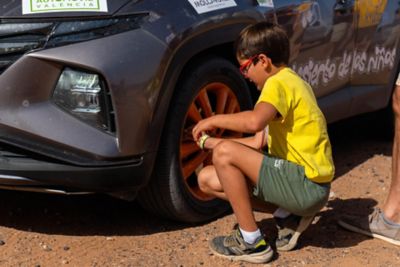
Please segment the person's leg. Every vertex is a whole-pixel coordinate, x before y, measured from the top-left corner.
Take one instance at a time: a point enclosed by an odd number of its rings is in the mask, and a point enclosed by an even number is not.
[[[393,146],[392,163],[392,176],[390,188],[385,202],[382,207],[382,209],[376,208],[373,213],[367,216],[360,217],[350,216],[343,216],[338,222],[341,226],[349,230],[370,236],[378,238],[396,245],[400,245],[400,168],[399,164],[400,156],[400,74],[395,88],[392,99],[393,110],[395,118],[395,134]]]
[[[198,175],[198,181],[200,189],[205,193],[212,196],[228,201],[218,177],[214,165],[210,165],[203,168]],[[271,203],[266,202],[252,196],[251,197],[251,204],[254,211],[258,211],[267,213],[271,213],[276,212],[277,206]],[[252,188],[249,185],[249,192]]]
[[[386,218],[387,218],[393,222],[400,224],[400,166],[399,168],[400,160],[400,111],[400,80],[399,83],[395,88],[393,95],[393,109],[395,120],[395,133],[393,146],[392,163],[392,176],[391,183],[388,195],[386,200],[382,208],[382,210]]]
[[[240,228],[246,231],[252,232],[258,229],[253,212],[250,199],[250,194],[248,188],[248,181],[254,185],[257,184],[258,177],[264,155],[253,149],[238,143],[227,140],[219,143],[213,150],[213,164],[224,192],[227,198],[230,203]]]
[[[228,201],[228,200],[224,192],[221,184],[219,180],[214,166],[210,165],[205,167],[199,172],[198,177],[198,182],[200,190],[205,193],[212,196]]]
[[[222,198],[226,197],[230,203],[240,228],[236,230],[231,235],[225,236],[217,236],[210,241],[210,248],[218,255],[233,260],[241,260],[256,263],[264,263],[270,261],[273,255],[273,251],[267,243],[261,233],[257,225],[253,214],[248,184],[256,184],[263,156],[262,154],[250,148],[238,143],[231,141],[221,141],[213,150],[213,161],[214,169],[211,167],[205,168],[203,172],[199,174],[200,186],[206,191]],[[223,190],[218,185],[213,177],[217,177]]]

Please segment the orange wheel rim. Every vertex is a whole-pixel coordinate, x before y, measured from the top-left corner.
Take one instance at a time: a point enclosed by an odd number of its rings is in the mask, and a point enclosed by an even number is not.
[[[192,135],[192,130],[196,123],[203,119],[211,116],[215,114],[226,114],[238,112],[240,111],[240,106],[236,96],[226,84],[218,82],[214,82],[206,85],[200,91],[193,102],[191,104],[185,118],[184,127],[180,145],[180,163],[182,175],[185,185],[194,197],[202,201],[208,201],[213,199],[214,197],[208,195],[200,190],[197,180],[197,175],[201,169],[205,166],[212,164],[212,156],[211,152],[201,150],[194,141]],[[213,134],[213,136],[222,137],[238,137],[242,135],[236,132],[232,132],[227,130],[218,129]]]

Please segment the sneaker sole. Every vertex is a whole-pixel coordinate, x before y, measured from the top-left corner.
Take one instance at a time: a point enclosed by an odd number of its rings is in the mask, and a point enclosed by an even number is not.
[[[341,220],[339,220],[338,223],[339,225],[348,230],[358,233],[366,235],[372,237],[380,239],[395,245],[400,246],[400,241],[389,238],[382,235],[370,232],[356,227],[345,222]]]
[[[214,250],[213,250],[211,246],[210,248],[215,255],[228,259],[232,261],[245,261],[251,263],[265,263],[270,262],[273,256],[273,251],[269,246],[268,250],[262,252],[256,253],[254,253],[250,255],[246,254],[242,255],[228,255],[222,254]]]
[[[302,217],[302,219],[300,221],[299,225],[296,230],[296,231],[293,235],[288,244],[285,245],[280,247],[277,247],[277,250],[282,251],[290,251],[294,249],[297,245],[298,240],[301,234],[306,230],[313,220],[314,216],[311,216],[307,217]]]

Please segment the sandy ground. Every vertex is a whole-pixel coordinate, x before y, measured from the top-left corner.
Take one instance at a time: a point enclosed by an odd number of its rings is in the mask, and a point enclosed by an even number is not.
[[[143,211],[137,204],[124,202],[105,196],[77,196],[71,197],[7,191],[0,191],[0,266],[190,266],[255,266],[255,265],[228,261],[211,254],[206,243],[217,234],[226,234],[230,232],[235,223],[234,215],[230,214],[208,223],[199,225],[188,225],[160,219]],[[332,186],[334,192],[327,206],[318,214],[313,223],[301,237],[298,249],[284,253],[276,253],[273,261],[264,266],[400,266],[400,248],[382,241],[368,238],[361,235],[349,232],[339,227],[336,222],[342,213],[365,214],[384,201],[390,182],[392,140],[385,139],[382,134],[382,127],[376,127],[373,121],[360,119],[345,122],[330,128],[336,167],[336,178]],[[270,215],[256,212],[256,217],[268,238],[273,238],[276,231]]]

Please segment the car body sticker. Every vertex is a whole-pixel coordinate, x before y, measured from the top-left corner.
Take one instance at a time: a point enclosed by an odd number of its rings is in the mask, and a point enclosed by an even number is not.
[[[367,0],[361,1],[359,0],[355,2],[355,10],[358,14],[357,19],[358,17],[358,27],[361,28],[365,28],[378,25],[381,21],[387,5],[388,0]]]
[[[22,0],[22,14],[32,14],[54,12],[108,12],[108,7],[107,0]]]
[[[272,7],[273,9],[274,5],[273,0],[257,0],[257,1],[259,5],[259,6],[268,7]]]
[[[237,6],[236,2],[233,0],[188,0],[198,14],[200,14],[216,10],[232,7]]]

